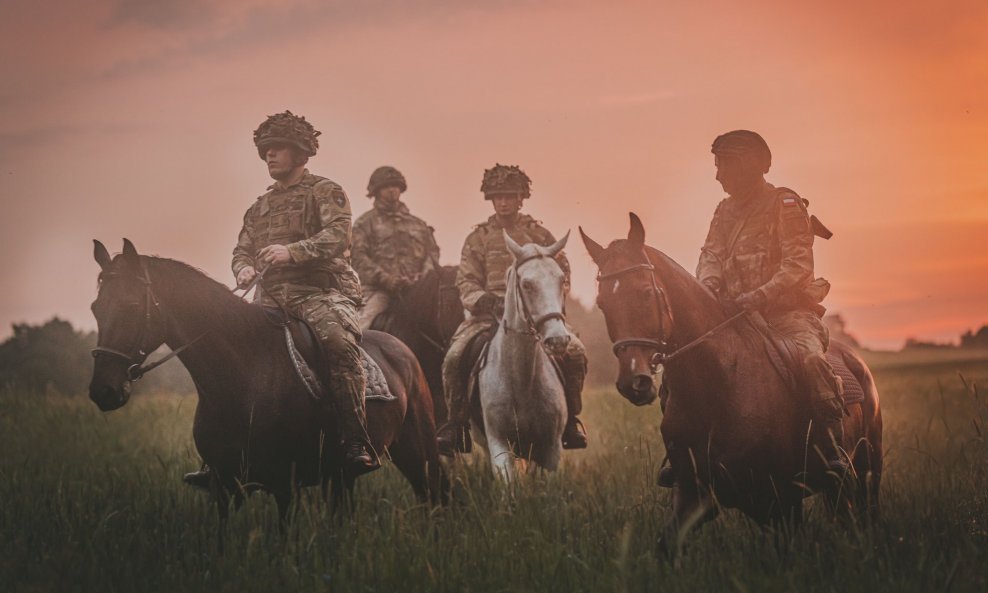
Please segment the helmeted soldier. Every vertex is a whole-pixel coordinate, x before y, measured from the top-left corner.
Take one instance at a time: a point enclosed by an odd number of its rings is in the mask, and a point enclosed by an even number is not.
[[[492,331],[503,312],[507,271],[512,264],[513,258],[504,241],[502,229],[519,244],[536,243],[547,247],[556,241],[550,232],[529,215],[520,213],[524,200],[530,197],[531,180],[519,167],[496,164],[492,169],[486,169],[481,187],[485,199],[492,202],[495,214],[475,228],[466,239],[462,251],[456,282],[467,316],[454,335],[443,364],[443,381],[450,419],[437,433],[440,452],[449,455],[469,449],[469,396],[461,368],[465,352],[476,337]],[[575,334],[558,361],[563,371],[564,389],[568,412],[568,419],[562,437],[564,448],[584,448],[587,444],[586,432],[577,416],[582,408],[582,390],[587,368],[587,360],[584,347]],[[570,268],[565,256],[561,251],[556,257],[565,275],[565,286],[568,291]]]
[[[359,312],[360,329],[369,329],[375,318],[389,308],[392,298],[405,288],[414,284],[430,271],[438,268],[439,251],[432,228],[421,219],[411,214],[406,204],[399,198],[407,189],[406,179],[395,167],[381,166],[373,172],[368,183],[367,196],[373,199],[373,208],[359,217],[353,225],[352,261],[363,288],[363,305]]]
[[[813,246],[814,228],[806,209],[807,203],[792,190],[771,185],[764,178],[771,165],[771,151],[761,136],[751,131],[737,130],[718,136],[712,146],[718,180],[728,195],[717,207],[699,259],[697,277],[714,294],[747,310],[760,312],[768,325],[794,341],[801,355],[815,424],[826,429],[819,431],[818,443],[831,471],[844,472],[848,467],[836,444],[842,442],[843,432],[839,381],[824,355],[830,341],[828,330],[821,320],[823,308],[819,305],[829,289],[829,282],[814,278]]]
[[[304,118],[287,111],[268,117],[254,132],[254,142],[275,183],[247,210],[232,259],[232,271],[239,286],[248,287],[262,269],[263,275],[254,300],[266,306],[281,306],[311,323],[331,363],[325,399],[321,401],[327,423],[334,420],[341,435],[348,470],[359,474],[380,467],[367,435],[363,396],[365,381],[358,345],[361,335],[355,311],[361,297],[358,277],[350,265],[351,211],[347,196],[342,187],[333,181],[310,173],[305,167],[308,159],[317,153],[319,132]],[[201,483],[203,472],[186,476],[186,482]]]

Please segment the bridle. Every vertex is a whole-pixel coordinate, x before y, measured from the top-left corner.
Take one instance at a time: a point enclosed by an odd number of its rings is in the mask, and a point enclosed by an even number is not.
[[[631,337],[618,340],[613,344],[612,350],[616,356],[627,347],[635,347],[652,348],[655,352],[649,362],[653,372],[667,359],[667,351],[670,347],[666,330],[666,317],[672,320],[672,313],[664,290],[656,282],[654,273],[655,269],[644,249],[641,251],[645,261],[606,274],[598,273],[597,281],[614,279],[640,271],[646,271],[659,305],[659,334],[662,339],[654,339],[646,337]]]
[[[126,373],[128,380],[132,382],[138,380],[148,372],[166,362],[194,344],[205,336],[205,332],[182,346],[172,351],[160,359],[147,365],[143,365],[149,355],[149,347],[145,346],[145,339],[151,331],[152,319],[152,311],[156,311],[161,316],[160,304],[153,290],[146,262],[141,260],[142,275],[135,275],[122,272],[111,272],[103,271],[100,275],[100,283],[110,278],[117,277],[129,278],[143,284],[145,288],[145,302],[144,321],[134,347],[129,352],[98,344],[91,352],[94,358],[104,354],[118,357],[129,363]]]
[[[613,351],[616,356],[627,347],[637,346],[656,350],[649,360],[649,365],[653,374],[657,372],[659,366],[665,365],[677,357],[698,345],[738,319],[746,315],[747,311],[742,310],[731,316],[699,337],[678,348],[668,340],[665,329],[665,318],[674,319],[665,293],[657,283],[654,274],[655,268],[649,259],[647,253],[643,247],[642,252],[645,262],[636,264],[605,274],[598,273],[597,281],[611,279],[641,270],[647,270],[653,289],[656,293],[660,308],[659,315],[659,333],[663,339],[657,340],[645,337],[632,337],[619,340],[613,344]]]
[[[506,319],[502,319],[502,323],[506,332],[513,332],[532,336],[537,340],[541,339],[539,332],[542,326],[550,320],[557,319],[565,323],[565,315],[560,311],[555,311],[533,318],[526,301],[521,285],[521,280],[518,273],[520,267],[530,261],[543,258],[555,259],[551,255],[540,253],[535,253],[515,261],[513,267],[515,286],[515,292],[522,308],[522,312],[526,327],[520,330],[509,326]]]

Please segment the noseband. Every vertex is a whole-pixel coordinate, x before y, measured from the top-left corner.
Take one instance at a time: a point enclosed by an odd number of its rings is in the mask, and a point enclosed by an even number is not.
[[[618,340],[613,345],[612,350],[616,356],[627,347],[640,347],[653,349],[656,353],[649,359],[649,364],[653,373],[657,372],[657,367],[667,360],[667,353],[671,345],[667,340],[665,320],[667,316],[671,319],[672,315],[664,290],[656,282],[654,273],[655,267],[650,261],[647,254],[643,248],[642,252],[645,262],[636,264],[605,274],[598,273],[597,281],[613,279],[640,271],[646,271],[659,304],[659,335],[663,338],[658,340],[646,337],[631,337]]]
[[[502,322],[506,331],[513,331],[517,333],[530,335],[540,340],[539,331],[544,324],[552,319],[558,319],[565,324],[565,316],[562,312],[556,311],[545,314],[537,318],[533,318],[530,312],[522,290],[520,278],[518,274],[518,270],[523,264],[536,259],[546,258],[555,259],[551,256],[539,252],[516,261],[513,267],[515,279],[515,285],[517,297],[521,304],[523,316],[527,326],[524,330],[518,330],[509,327],[506,321]]]

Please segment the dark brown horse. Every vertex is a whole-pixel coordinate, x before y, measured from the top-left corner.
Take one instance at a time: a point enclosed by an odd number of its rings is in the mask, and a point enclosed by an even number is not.
[[[419,281],[403,290],[393,300],[389,310],[374,320],[373,329],[390,333],[406,344],[416,356],[423,370],[433,396],[434,414],[437,425],[441,426],[447,419],[448,413],[443,391],[441,366],[452,336],[464,318],[464,313],[455,284],[457,266],[443,266],[427,273]]]
[[[675,551],[689,529],[715,516],[719,508],[737,508],[761,524],[801,521],[803,498],[818,490],[826,491],[833,505],[837,503],[840,485],[847,485],[826,474],[822,461],[809,442],[810,408],[802,395],[793,395],[767,357],[759,334],[741,318],[663,363],[663,379],[671,394],[660,426],[675,480],[673,491],[674,514],[665,527],[662,543],[667,551]],[[651,403],[658,393],[653,378],[656,363],[725,322],[728,317],[716,299],[703,285],[666,255],[644,244],[644,227],[633,213],[627,240],[615,240],[606,249],[582,233],[584,243],[599,268],[597,302],[603,313],[619,364],[617,389],[636,406]],[[850,502],[860,511],[877,512],[882,462],[882,423],[877,390],[865,363],[853,351],[834,342],[831,347],[838,351],[865,391],[863,403],[849,406],[843,446],[852,460],[854,481]]]
[[[174,350],[184,348],[178,355],[196,383],[199,399],[192,432],[202,459],[211,467],[221,520],[225,519],[231,494],[239,506],[246,490],[257,488],[273,493],[283,519],[297,486],[332,485],[334,500],[338,502],[352,487],[354,478],[344,473],[338,434],[322,431],[319,407],[312,399],[290,363],[282,327],[272,323],[260,307],[245,303],[226,288],[186,264],[172,260],[139,255],[131,243],[125,240],[123,253],[112,259],[101,242],[95,241],[95,258],[101,267],[98,296],[91,307],[100,328],[89,397],[105,412],[127,404],[131,386],[147,356],[163,343]],[[391,401],[367,400],[368,431],[375,449],[388,456],[408,480],[420,500],[438,501],[446,496],[447,482],[438,460],[430,390],[414,355],[397,339],[381,332],[367,331],[361,344],[380,366],[395,399]]]

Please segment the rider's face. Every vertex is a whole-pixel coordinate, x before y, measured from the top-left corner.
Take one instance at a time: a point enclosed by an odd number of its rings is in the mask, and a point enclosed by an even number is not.
[[[295,151],[291,145],[278,143],[280,144],[272,144],[267,147],[265,154],[265,158],[268,168],[269,174],[273,179],[282,180],[290,176],[295,169],[300,166]]]
[[[399,186],[395,185],[389,185],[378,189],[375,195],[376,201],[377,199],[382,206],[389,207],[394,205],[399,201],[401,190]]]
[[[761,178],[761,174],[756,171],[752,166],[739,156],[727,155],[715,155],[716,178],[726,193],[732,196],[742,195],[748,190]]]
[[[523,198],[520,194],[497,194],[492,196],[491,200],[496,214],[501,217],[511,218],[519,212],[522,206]]]

